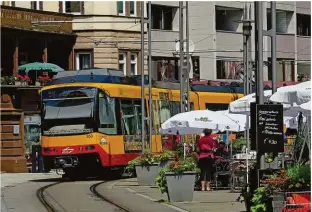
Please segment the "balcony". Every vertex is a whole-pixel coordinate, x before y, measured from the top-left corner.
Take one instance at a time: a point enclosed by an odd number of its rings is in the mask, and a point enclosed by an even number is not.
[[[60,33],[72,34],[72,23],[53,23],[44,25],[36,26],[32,25],[32,22],[37,21],[72,21],[72,15],[55,13],[51,12],[41,11],[36,11],[28,9],[13,7],[5,6],[1,6],[1,27],[15,28],[19,29],[37,31]]]

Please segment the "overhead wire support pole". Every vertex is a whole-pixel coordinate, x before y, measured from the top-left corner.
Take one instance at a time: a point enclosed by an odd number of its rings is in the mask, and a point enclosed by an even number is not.
[[[180,87],[180,112],[182,113],[184,112],[183,101],[183,90],[184,92],[183,85],[184,80],[183,73],[184,53],[183,48],[184,43],[183,34],[183,1],[179,1],[179,39],[180,49],[179,47],[180,59],[179,75]]]
[[[190,111],[190,97],[189,93],[190,85],[190,62],[189,45],[189,14],[188,1],[186,1],[186,34],[186,57],[187,65],[186,80],[185,87],[186,85],[187,99],[187,111]]]
[[[257,26],[257,51],[257,87],[256,98],[257,104],[263,104],[264,102],[264,89],[263,82],[264,84],[263,73],[263,2],[262,2],[258,1],[260,2],[255,2],[255,3],[257,6],[256,12],[257,16],[256,20]]]
[[[249,58],[248,67],[248,72],[249,76],[248,80],[249,88],[249,94],[252,93],[253,93],[253,85],[252,81],[253,77],[252,68],[253,70],[252,57],[252,48],[251,50],[252,44],[251,37],[249,37],[248,44],[248,60]],[[252,14],[251,3],[249,6],[249,18],[247,19],[251,20],[252,18]]]
[[[272,77],[272,96],[277,90],[277,86],[276,67],[276,1],[271,1],[271,27],[272,25],[271,32],[271,59]]]
[[[145,82],[144,77],[144,26],[145,22],[144,17],[144,1],[142,1],[141,4],[141,132],[142,150],[142,154],[145,150],[145,106],[144,102],[145,103],[144,87]]]
[[[148,43],[148,70],[149,88],[149,145],[151,152],[152,150],[152,60],[151,49],[152,51],[151,41],[152,37],[151,36],[151,28],[152,24],[151,19],[151,1],[149,1],[148,4]]]
[[[248,89],[248,84],[247,69],[248,71],[247,64],[247,36],[243,34],[243,59],[244,75],[244,95],[245,97],[248,93],[247,91]],[[246,1],[245,3],[244,11],[243,15],[243,19],[246,20],[247,18],[247,12]],[[245,138],[246,136],[246,131],[245,133]],[[245,23],[242,24],[245,25]]]

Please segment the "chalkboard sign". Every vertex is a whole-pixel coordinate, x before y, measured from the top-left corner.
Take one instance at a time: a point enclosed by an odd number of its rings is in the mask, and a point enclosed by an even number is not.
[[[251,102],[253,103],[250,103],[250,131],[251,143],[250,147],[252,151],[253,150],[257,151],[257,142],[256,144],[257,136],[257,130],[256,132],[257,126],[257,104],[255,102]]]
[[[274,104],[264,104],[260,105],[257,105],[257,143],[257,149],[259,153],[272,152],[276,153],[280,152],[284,152],[283,128],[283,106],[278,104],[272,105]]]

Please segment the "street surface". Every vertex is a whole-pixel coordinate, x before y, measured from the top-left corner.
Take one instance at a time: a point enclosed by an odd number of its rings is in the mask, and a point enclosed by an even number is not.
[[[46,189],[43,193],[46,199],[57,211],[62,212],[90,211],[97,212],[121,212],[123,210],[101,199],[90,191],[91,186],[101,181],[97,180],[93,180],[70,182],[62,180],[59,175],[54,173],[42,174],[28,174],[2,174],[1,178],[2,182],[1,209],[2,212],[43,212],[47,211],[39,200],[36,195],[37,190],[42,187],[60,181],[62,182]],[[131,178],[105,182],[96,187],[97,192],[109,200],[127,209],[132,212],[202,212],[241,212],[245,211],[244,204],[235,201],[239,194],[227,191],[195,192],[193,202],[168,203],[166,194],[161,194],[155,186],[151,187],[147,186],[138,186],[136,178]]]

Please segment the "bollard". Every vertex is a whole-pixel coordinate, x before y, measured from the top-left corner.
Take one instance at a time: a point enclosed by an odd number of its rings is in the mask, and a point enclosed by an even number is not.
[[[32,173],[40,173],[44,171],[43,165],[42,150],[41,145],[32,145]]]

